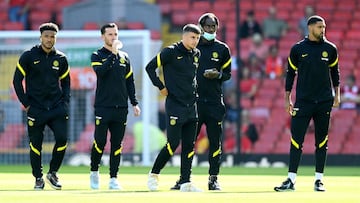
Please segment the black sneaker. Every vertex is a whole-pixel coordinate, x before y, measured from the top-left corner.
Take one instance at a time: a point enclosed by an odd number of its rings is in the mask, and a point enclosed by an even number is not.
[[[208,186],[208,190],[221,190],[221,188],[218,182],[217,181],[217,176],[215,175],[210,175],[209,177]]]
[[[48,183],[50,184],[52,188],[57,190],[61,190],[62,185],[60,183],[58,180],[58,178],[56,174],[56,172],[51,172],[51,173],[49,172],[46,177]]]
[[[172,190],[180,190],[180,186],[181,186],[180,180],[177,180],[174,186],[169,189]]]
[[[35,183],[34,189],[37,190],[43,190],[44,188],[45,183],[44,182],[43,178],[36,178]]]
[[[274,190],[279,192],[288,191],[293,191],[295,190],[294,183],[292,183],[292,180],[291,182],[290,178],[286,179],[281,185],[282,186],[277,187],[274,187]]]
[[[319,179],[315,181],[314,186],[314,191],[318,191],[323,192],[327,189],[324,188],[322,181],[321,183],[321,179],[320,181]]]

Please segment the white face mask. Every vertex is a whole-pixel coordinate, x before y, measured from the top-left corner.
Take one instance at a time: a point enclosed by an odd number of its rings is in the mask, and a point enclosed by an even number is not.
[[[215,32],[212,34],[205,32],[204,31],[203,36],[204,38],[209,41],[214,40],[216,36],[216,32]]]

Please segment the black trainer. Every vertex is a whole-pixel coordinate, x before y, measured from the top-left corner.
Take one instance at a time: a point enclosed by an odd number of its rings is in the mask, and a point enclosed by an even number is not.
[[[180,186],[181,186],[180,180],[177,180],[174,186],[169,189],[172,190],[180,190]]]
[[[49,172],[46,177],[47,181],[51,186],[53,188],[57,190],[61,190],[62,185],[60,183],[56,174],[56,172],[51,172],[51,173]]]
[[[321,183],[321,179],[320,181],[319,179],[315,181],[314,186],[314,191],[318,191],[323,192],[326,190],[325,187],[324,188],[322,181]]]
[[[217,176],[215,175],[210,175],[209,177],[208,186],[208,190],[221,190],[221,188],[217,180]]]
[[[288,191],[293,191],[295,190],[294,183],[293,184],[290,178],[288,178],[280,185],[282,186],[274,187],[274,190],[279,192]]]
[[[43,178],[36,178],[35,183],[34,189],[37,190],[43,190],[45,185]]]

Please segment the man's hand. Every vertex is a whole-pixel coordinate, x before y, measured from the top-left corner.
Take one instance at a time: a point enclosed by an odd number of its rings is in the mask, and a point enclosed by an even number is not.
[[[139,106],[137,105],[133,106],[134,117],[135,116],[140,116],[141,110]]]
[[[160,90],[160,94],[163,96],[167,96],[168,94],[167,88],[166,87]]]
[[[203,75],[205,78],[211,79],[218,78],[220,74],[219,70],[218,72],[216,68],[212,68],[214,69],[206,69]]]

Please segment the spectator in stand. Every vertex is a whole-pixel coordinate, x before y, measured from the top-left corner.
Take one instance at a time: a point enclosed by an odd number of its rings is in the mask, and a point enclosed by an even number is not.
[[[247,60],[245,62],[245,66],[249,69],[251,77],[252,78],[256,79],[260,79],[263,78],[264,74],[264,65],[265,63],[254,54],[251,54]]]
[[[313,7],[309,5],[307,5],[304,9],[304,16],[299,20],[298,25],[298,30],[300,34],[301,37],[304,37],[308,35],[309,34],[307,26],[307,21],[309,17],[314,15],[315,13],[315,11]]]
[[[251,104],[252,104],[254,100],[257,93],[258,87],[258,83],[255,79],[251,77],[251,73],[249,69],[250,68],[244,67],[240,70],[242,71],[241,79],[239,85],[240,85],[241,97],[243,99],[249,99]]]
[[[262,34],[261,25],[257,22],[255,18],[255,14],[253,10],[251,10],[247,12],[247,15],[246,20],[244,20],[239,28],[238,32],[240,39],[243,39],[251,37],[256,33]]]
[[[9,6],[8,15],[10,21],[13,22],[21,22],[23,25],[25,30],[28,30],[29,28],[28,22],[28,18],[31,2],[32,1],[26,0],[6,0]]]
[[[283,61],[282,57],[278,55],[278,49],[277,45],[274,44],[269,47],[269,53],[265,61],[265,73],[267,78],[273,79],[280,78],[283,74]]]
[[[248,154],[252,152],[253,148],[253,146],[258,139],[258,132],[256,127],[254,123],[253,124],[250,118],[250,113],[247,109],[243,109],[241,113],[241,119],[242,117],[241,124],[241,152],[244,153]]]
[[[277,11],[275,7],[270,7],[268,11],[269,15],[268,17],[264,19],[262,26],[263,35],[265,39],[274,39],[278,41],[287,33],[288,25],[284,20],[277,18]]]
[[[355,109],[360,110],[360,90],[358,86],[356,84],[356,77],[352,74],[348,74],[350,75],[347,75],[345,83],[341,90],[341,101],[340,108],[343,109]]]
[[[252,42],[249,48],[249,55],[255,55],[262,63],[266,61],[265,60],[267,56],[269,48],[269,46],[265,43],[264,42],[263,38],[259,33],[255,33],[252,37]]]

